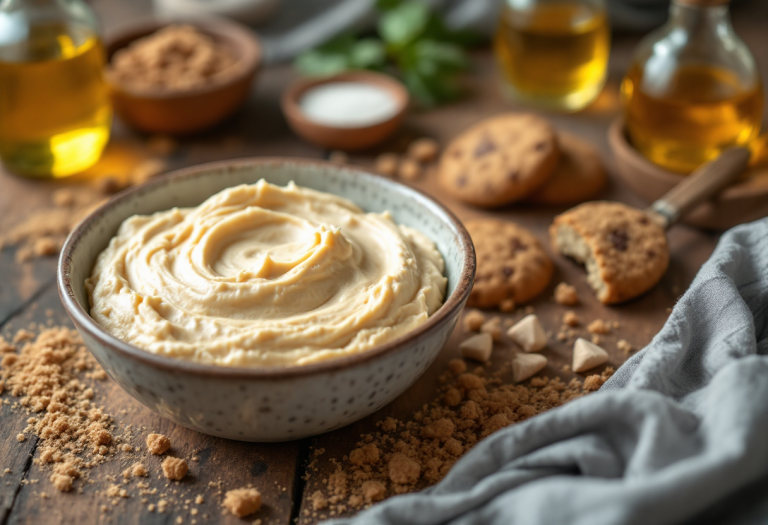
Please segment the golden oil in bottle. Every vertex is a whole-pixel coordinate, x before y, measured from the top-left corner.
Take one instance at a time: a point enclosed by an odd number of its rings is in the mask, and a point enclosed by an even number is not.
[[[747,144],[759,134],[763,107],[763,97],[760,83],[744,87],[733,72],[714,66],[701,66],[692,65],[680,67],[663,80],[663,87],[655,86],[652,80],[644,79],[640,66],[633,66],[621,84],[628,132],[632,145],[651,161],[669,170],[688,174],[702,164],[717,157],[724,148]]]
[[[495,52],[506,81],[507,90],[513,99],[536,106],[563,111],[577,111],[587,106],[597,98],[605,81],[610,43],[610,31],[603,1],[567,0],[507,0],[503,6],[495,40]]]
[[[63,177],[82,171],[97,162],[108,140],[111,118],[111,112],[107,89],[103,76],[105,57],[101,41],[92,30],[70,25],[64,21],[29,26],[27,36],[23,40],[0,45],[0,158],[8,169],[26,175],[38,177]]]

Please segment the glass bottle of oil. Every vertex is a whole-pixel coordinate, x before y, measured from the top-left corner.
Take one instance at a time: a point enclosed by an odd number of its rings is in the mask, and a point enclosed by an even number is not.
[[[597,98],[605,82],[610,44],[610,33],[604,0],[504,0],[495,39],[495,52],[506,82],[506,90],[513,99],[533,106],[569,112],[583,109]]]
[[[725,148],[736,145],[748,145],[759,133],[763,108],[763,94],[754,59],[744,42],[735,34],[729,19],[727,0],[673,0],[667,24],[644,39],[636,51],[633,64],[622,83],[622,96],[628,135],[633,145],[648,159],[669,170],[685,174],[718,155]]]
[[[43,178],[62,177],[82,171],[96,162],[108,140],[111,120],[111,111],[103,72],[105,57],[95,18],[83,0],[0,0],[0,158],[8,170],[24,175]]]

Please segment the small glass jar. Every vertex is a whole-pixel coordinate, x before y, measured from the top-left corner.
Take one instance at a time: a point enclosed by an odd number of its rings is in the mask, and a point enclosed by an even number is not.
[[[9,170],[23,175],[42,178],[63,177],[83,171],[98,160],[109,138],[111,111],[107,88],[103,75],[105,55],[94,14],[82,0],[0,0],[0,159]]]
[[[735,33],[729,19],[727,0],[673,0],[668,21],[663,27],[647,36],[638,46],[630,69],[623,80],[621,89],[627,130],[631,142],[643,155],[663,168],[683,174],[688,174],[702,164],[718,156],[723,149],[739,145],[748,145],[759,133],[763,110],[763,97],[760,79],[753,57],[746,45]]]
[[[604,0],[504,0],[495,39],[495,52],[505,80],[506,91],[513,100],[537,107],[568,112],[577,111],[586,107],[596,99],[605,83],[610,45],[610,30]]]

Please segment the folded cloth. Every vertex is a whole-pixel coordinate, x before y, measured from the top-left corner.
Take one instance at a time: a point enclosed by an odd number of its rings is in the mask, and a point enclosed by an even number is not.
[[[768,218],[728,231],[683,297],[679,300],[665,326],[647,347],[634,356],[597,392],[489,436],[462,458],[439,484],[423,492],[393,497],[350,519],[334,520],[334,524],[548,524],[662,524],[703,521],[707,511],[717,502],[762,479],[763,485],[768,474]],[[737,512],[748,523],[768,523],[767,491],[741,490],[751,496],[730,507],[719,505],[717,523],[732,523]]]

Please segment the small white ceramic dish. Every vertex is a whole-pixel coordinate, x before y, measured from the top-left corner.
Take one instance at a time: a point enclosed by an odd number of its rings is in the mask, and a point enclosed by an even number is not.
[[[181,170],[120,194],[92,213],[70,234],[59,259],[58,284],[61,299],[85,343],[112,379],[144,405],[181,425],[215,436],[246,441],[281,441],[310,436],[342,427],[385,406],[412,384],[435,359],[454,327],[471,289],[475,270],[475,256],[470,237],[458,219],[448,210],[424,194],[393,181],[352,168],[319,161],[280,159],[247,159],[202,165]],[[151,354],[109,335],[90,316],[84,281],[90,274],[96,259],[127,217],[180,207],[195,206],[222,189],[244,183],[254,183],[263,178],[281,186],[293,180],[296,184],[348,198],[368,211],[390,211],[397,223],[414,227],[435,241],[445,260],[448,285],[444,304],[421,326],[401,338],[358,355],[305,366],[265,369],[224,367],[192,363]]]

